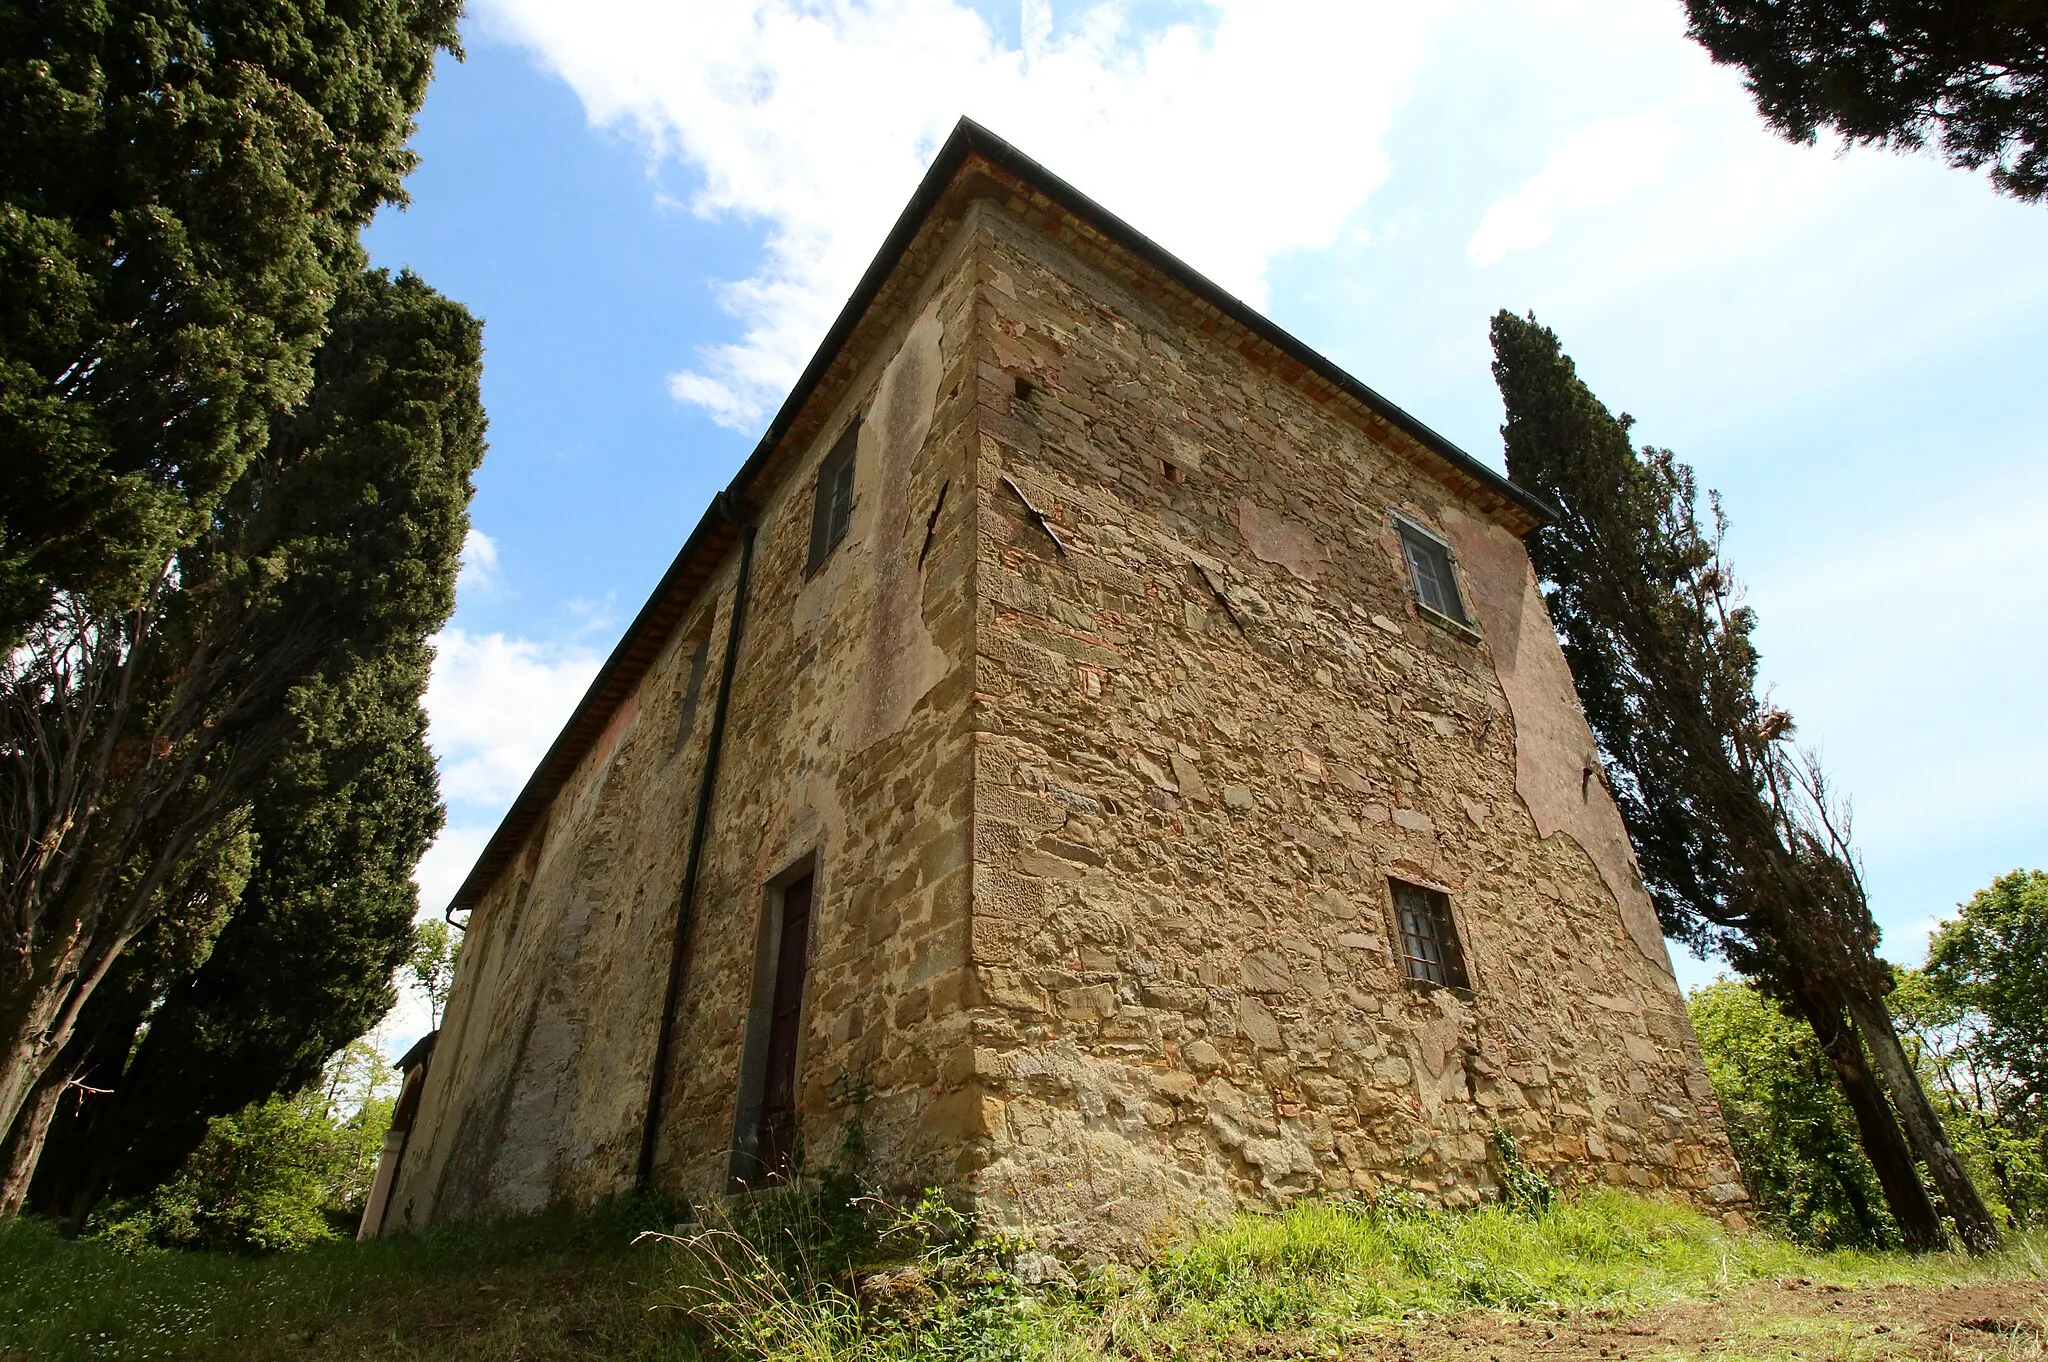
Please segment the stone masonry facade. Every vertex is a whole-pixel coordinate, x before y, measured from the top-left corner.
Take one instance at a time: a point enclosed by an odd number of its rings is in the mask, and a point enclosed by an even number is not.
[[[1053,1245],[1139,1246],[1185,1224],[1302,1195],[1408,1193],[1468,1205],[1494,1189],[1493,1131],[1511,1132],[1527,1161],[1563,1185],[1608,1183],[1728,1208],[1743,1194],[1668,958],[1521,543],[1537,521],[1391,420],[1243,327],[1189,278],[1131,250],[1107,217],[1014,156],[969,154],[936,168],[884,278],[766,451],[745,493],[757,536],[651,1164],[655,1183],[701,1199],[729,1185],[772,985],[778,894],[800,872],[813,884],[796,1067],[802,1163],[848,1162],[885,1187],[940,1186]],[[454,993],[391,1198],[390,1227],[592,1201],[633,1182],[683,874],[739,570],[732,551],[707,567],[649,663],[476,892]],[[1470,986],[1438,986],[1405,977],[1395,883],[1433,890],[1448,907]],[[853,499],[844,541],[810,573],[818,467],[857,418]],[[1396,516],[1449,545],[1470,627],[1418,606]]]

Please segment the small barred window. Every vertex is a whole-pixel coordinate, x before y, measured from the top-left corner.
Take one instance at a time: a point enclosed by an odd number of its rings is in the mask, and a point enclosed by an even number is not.
[[[1402,960],[1406,976],[1411,980],[1453,987],[1468,987],[1468,977],[1446,894],[1398,880],[1390,881],[1398,924]]]

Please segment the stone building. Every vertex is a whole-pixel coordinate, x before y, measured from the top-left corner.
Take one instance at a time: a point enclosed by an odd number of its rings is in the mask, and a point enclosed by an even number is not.
[[[1668,957],[1521,543],[1547,509],[986,131],[960,125],[755,452],[690,537],[456,896],[470,917],[454,991],[393,1184],[385,1228],[594,1200],[645,1178],[692,1197],[838,1160],[889,1186],[945,1185],[998,1219],[1097,1243],[1299,1194],[1409,1189],[1455,1205],[1487,1194],[1496,1127],[1558,1181],[1615,1183],[1723,1205],[1742,1195]]]

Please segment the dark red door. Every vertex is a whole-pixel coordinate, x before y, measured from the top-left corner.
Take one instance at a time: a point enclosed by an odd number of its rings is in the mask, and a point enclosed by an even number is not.
[[[807,970],[808,932],[813,893],[813,879],[807,875],[784,888],[774,988],[767,1045],[760,1129],[756,1149],[760,1181],[784,1180],[791,1176],[796,1133],[797,1060],[801,1015]]]

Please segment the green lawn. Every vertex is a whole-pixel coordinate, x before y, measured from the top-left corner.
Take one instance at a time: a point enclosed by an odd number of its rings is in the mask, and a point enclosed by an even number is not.
[[[1248,1356],[1280,1337],[1293,1355],[1331,1355],[1468,1311],[1553,1319],[1615,1315],[1681,1300],[1718,1299],[1753,1283],[1791,1278],[1857,1289],[1899,1282],[1917,1289],[2041,1276],[2045,1240],[2029,1235],[1991,1259],[1814,1253],[1652,1201],[1604,1193],[1565,1201],[1537,1216],[1495,1208],[1462,1214],[1381,1214],[1323,1202],[1274,1216],[1243,1216],[1141,1264],[1098,1268],[1068,1281],[1025,1287],[1012,1269],[1016,1244],[974,1237],[936,1201],[905,1213],[821,1191],[761,1199],[713,1228],[634,1242],[669,1216],[659,1205],[622,1203],[582,1217],[563,1214],[365,1244],[336,1243],[293,1254],[251,1258],[64,1242],[35,1222],[0,1225],[0,1358],[524,1358],[1047,1358]]]

